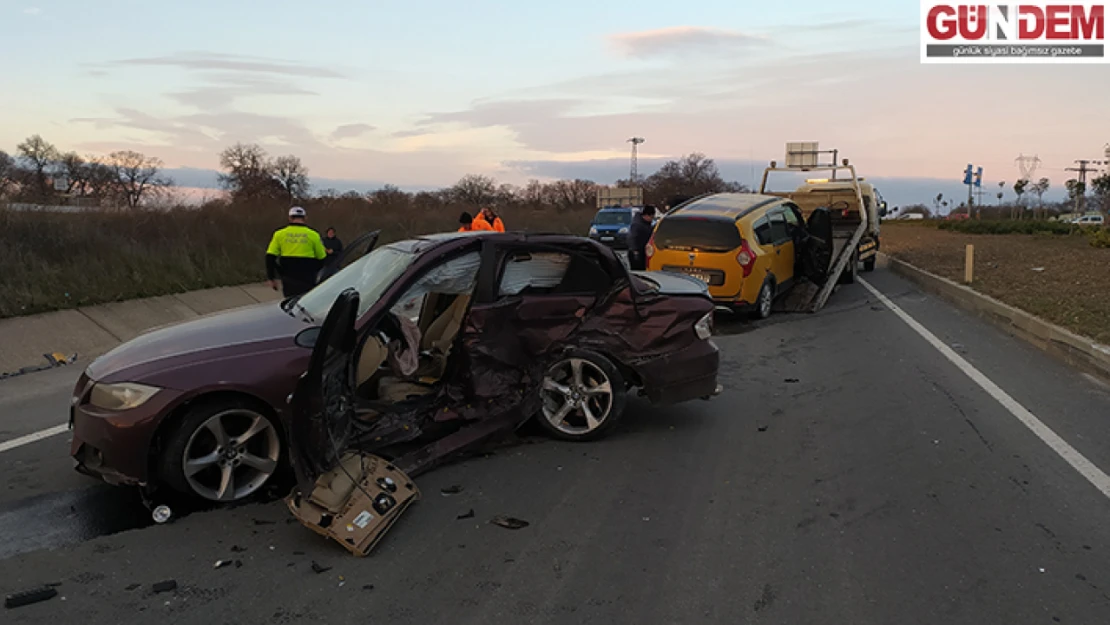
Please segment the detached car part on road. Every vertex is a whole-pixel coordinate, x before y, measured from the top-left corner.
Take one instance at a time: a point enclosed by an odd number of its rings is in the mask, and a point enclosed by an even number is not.
[[[76,385],[71,409],[72,449],[79,470],[114,483],[153,487],[166,484],[182,492],[217,502],[235,502],[256,493],[290,459],[303,493],[350,454],[376,454],[412,476],[491,436],[509,432],[533,416],[554,437],[581,442],[606,435],[623,416],[627,391],[637,388],[654,403],[674,403],[716,395],[719,354],[711,339],[713,304],[703,284],[678,275],[630,273],[610,249],[579,236],[476,232],[424,236],[378,248],[371,242],[358,260],[343,259],[344,268],[304,296],[215,315],[141,335],[93,362]]]

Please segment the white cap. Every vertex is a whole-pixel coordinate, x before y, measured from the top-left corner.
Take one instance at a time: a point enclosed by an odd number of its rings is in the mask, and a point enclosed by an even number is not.
[[[302,218],[306,216],[306,212],[304,208],[297,206],[295,206],[289,209],[289,217],[300,217]]]

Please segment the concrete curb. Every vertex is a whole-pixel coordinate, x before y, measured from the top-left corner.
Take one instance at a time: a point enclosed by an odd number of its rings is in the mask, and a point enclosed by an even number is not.
[[[1026,341],[1069,364],[1110,382],[1110,347],[1078,335],[958,283],[926,271],[885,254],[880,254],[890,270],[914,283],[925,290],[935,294],[963,309],[982,317],[1009,334]]]
[[[47,364],[44,354],[58,352],[68,357],[76,352],[79,360],[86,363],[119,345],[147,331],[227,310],[281,299],[281,295],[265,285],[250,284],[241,286],[215,288],[179,294],[125,301],[74,309],[0,320],[0,373],[12,373],[22,368]]]

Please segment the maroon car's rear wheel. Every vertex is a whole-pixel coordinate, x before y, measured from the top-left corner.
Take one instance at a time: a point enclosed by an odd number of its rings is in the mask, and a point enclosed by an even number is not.
[[[246,499],[259,491],[278,471],[283,442],[274,422],[249,402],[232,400],[198,405],[187,412],[169,437],[162,457],[160,477],[174,488],[186,494],[221,503],[229,503]]]
[[[626,385],[622,375],[615,365],[604,356],[588,350],[575,350],[551,365],[546,372],[540,391],[542,408],[537,420],[548,433],[559,439],[575,441],[595,440],[604,436],[615,427],[624,412],[626,401]]]

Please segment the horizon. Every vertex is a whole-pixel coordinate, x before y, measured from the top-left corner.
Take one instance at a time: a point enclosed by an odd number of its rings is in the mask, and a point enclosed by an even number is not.
[[[573,0],[554,15],[532,6],[506,8],[485,0],[463,7],[435,0],[383,11],[351,0],[335,0],[312,10],[258,11],[248,2],[229,7],[209,0],[150,8],[130,0],[118,4],[155,13],[150,27],[136,32],[95,7],[72,0],[43,0],[1,8],[0,32],[14,49],[29,49],[45,36],[58,43],[52,54],[28,58],[8,69],[8,87],[1,95],[0,149],[8,151],[32,133],[81,156],[131,149],[164,160],[166,171],[181,187],[214,190],[219,151],[237,142],[259,144],[273,156],[293,154],[306,164],[314,189],[371,191],[388,183],[407,190],[444,188],[471,173],[518,185],[534,179],[584,178],[606,185],[628,176],[630,136],[646,137],[639,147],[640,172],[647,176],[667,160],[698,151],[715,160],[724,178],[755,187],[768,160],[781,160],[787,141],[818,141],[822,149],[837,149],[878,186],[891,205],[931,204],[937,192],[958,202],[968,193],[960,178],[968,162],[984,168],[984,204],[994,204],[999,182],[1011,200],[1019,155],[1041,157],[1034,177],[1052,181],[1045,201],[1061,199],[1075,159],[1104,159],[1105,101],[1110,100],[1110,82],[1097,80],[1098,65],[921,65],[919,58],[919,6],[850,0],[833,13],[814,0],[758,8],[715,0],[692,7],[642,6],[623,0],[601,7]],[[418,23],[422,34],[414,41],[410,25]]]

